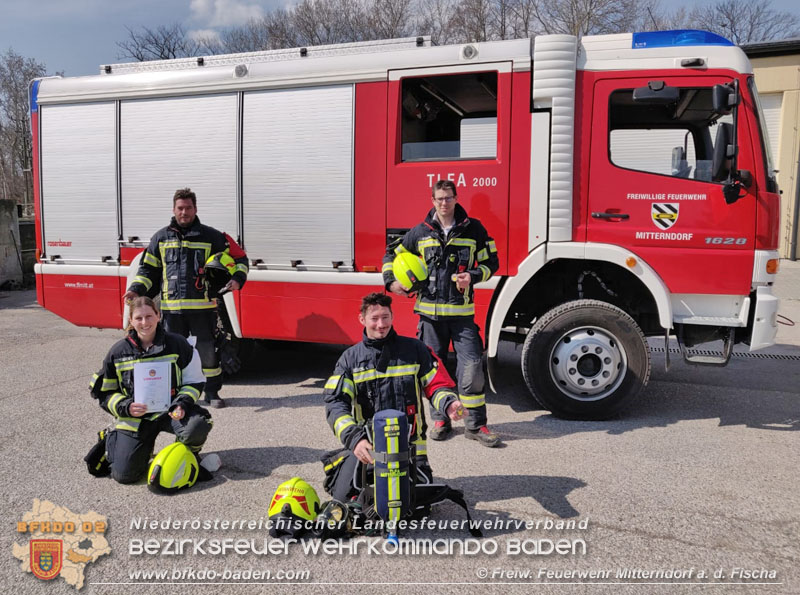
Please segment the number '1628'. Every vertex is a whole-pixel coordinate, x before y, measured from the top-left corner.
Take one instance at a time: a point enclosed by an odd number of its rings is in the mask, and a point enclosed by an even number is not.
[[[705,244],[722,245],[743,245],[747,244],[747,238],[741,237],[737,238],[731,237],[705,237]]]

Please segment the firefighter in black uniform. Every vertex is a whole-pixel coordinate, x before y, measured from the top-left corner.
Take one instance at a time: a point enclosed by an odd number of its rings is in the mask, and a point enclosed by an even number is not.
[[[356,492],[353,482],[357,462],[372,464],[372,445],[368,438],[366,426],[376,412],[387,409],[406,411],[413,434],[410,441],[415,446],[418,471],[422,481],[430,483],[432,479],[425,446],[426,424],[422,402],[423,396],[431,401],[432,406],[454,421],[462,418],[466,413],[454,391],[454,383],[431,350],[418,340],[397,335],[392,326],[391,297],[381,293],[373,293],[363,297],[359,320],[365,328],[362,341],[347,349],[339,359],[332,376],[327,380],[324,390],[327,420],[335,435],[350,452],[332,463],[337,466],[334,483],[329,490],[333,498],[346,503]]]
[[[383,276],[386,289],[400,295],[408,295],[393,274],[393,261],[396,255],[405,251],[418,255],[425,261],[429,277],[417,295],[414,311],[420,315],[418,338],[433,350],[442,361],[446,362],[451,340],[457,357],[457,376],[460,399],[469,413],[466,423],[465,437],[476,440],[483,445],[493,447],[499,443],[499,436],[488,429],[484,389],[485,379],[482,357],[483,347],[478,328],[474,321],[474,284],[488,280],[497,270],[499,265],[495,243],[478,219],[469,218],[465,210],[458,204],[455,184],[449,180],[438,180],[432,188],[433,207],[423,222],[407,232],[398,244],[389,246],[383,262]],[[435,440],[444,440],[451,430],[450,420],[435,410],[430,414],[435,423],[429,435]]]
[[[91,385],[91,393],[99,402],[101,407],[116,418],[115,429],[107,436],[106,449],[113,479],[121,483],[134,483],[146,474],[157,436],[162,431],[170,432],[194,452],[199,453],[213,424],[208,411],[197,405],[204,382],[199,355],[186,339],[177,334],[166,332],[159,321],[159,313],[153,301],[146,296],[133,299],[131,307],[131,329],[127,337],[114,344],[105,358],[100,372],[94,376]],[[147,412],[147,404],[134,402],[134,365],[141,362],[170,362],[172,399],[168,412]]]
[[[238,290],[243,287],[248,271],[247,256],[230,236],[201,223],[197,216],[196,195],[188,188],[177,190],[173,198],[173,218],[171,224],[155,233],[144,253],[136,278],[123,297],[126,301],[141,295],[155,296],[161,290],[161,307],[164,313],[164,325],[167,331],[187,337],[191,334],[196,337],[196,347],[202,360],[203,372],[207,379],[204,398],[207,405],[217,408],[224,407],[224,402],[219,395],[222,384],[222,372],[215,344],[217,321],[216,301],[208,296],[208,286],[203,274],[204,266],[211,256],[226,251],[235,261],[235,269],[224,290]]]

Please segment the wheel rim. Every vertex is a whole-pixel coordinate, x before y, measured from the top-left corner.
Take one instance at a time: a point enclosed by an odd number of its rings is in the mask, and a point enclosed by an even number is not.
[[[619,386],[625,377],[628,368],[625,350],[618,339],[606,329],[595,327],[580,327],[566,332],[558,339],[551,353],[549,367],[552,379],[561,392],[573,399],[584,401],[593,401],[602,399],[613,393]]]

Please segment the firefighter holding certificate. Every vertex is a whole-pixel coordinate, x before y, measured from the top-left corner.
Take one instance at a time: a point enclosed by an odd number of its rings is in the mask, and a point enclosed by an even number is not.
[[[133,483],[145,476],[157,436],[162,431],[171,433],[194,454],[199,453],[212,426],[211,417],[207,410],[196,404],[205,383],[199,353],[180,335],[165,331],[160,321],[160,314],[153,300],[147,297],[136,297],[131,303],[130,328],[128,336],[114,344],[105,358],[101,369],[91,382],[91,395],[98,400],[101,407],[116,418],[114,428],[106,438],[106,453],[112,477],[121,484]]]

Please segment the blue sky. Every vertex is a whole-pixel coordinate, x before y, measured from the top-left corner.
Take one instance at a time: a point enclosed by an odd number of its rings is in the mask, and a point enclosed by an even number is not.
[[[275,7],[284,5],[286,0],[0,0],[0,52],[5,52],[10,46],[17,53],[44,63],[49,73],[64,71],[68,77],[99,73],[99,65],[119,62],[116,42],[127,38],[126,26],[135,29],[142,26],[154,27],[180,22],[190,31],[200,31],[245,23],[248,18],[261,15]]]
[[[248,18],[260,15],[292,0],[0,0],[0,53],[12,47],[17,53],[44,63],[50,73],[64,71],[67,77],[99,73],[99,65],[119,62],[116,42],[125,39],[127,35],[126,26],[135,29],[142,26],[155,27],[159,25],[180,22],[190,31],[202,31],[246,22]],[[797,12],[796,0],[773,0],[772,8],[782,11]],[[684,0],[678,3],[693,6],[696,2]]]

